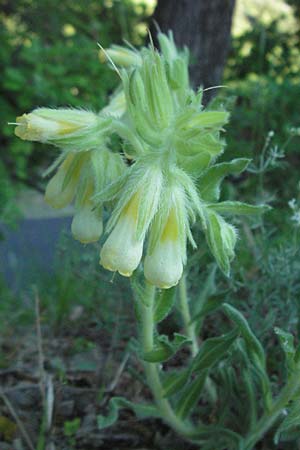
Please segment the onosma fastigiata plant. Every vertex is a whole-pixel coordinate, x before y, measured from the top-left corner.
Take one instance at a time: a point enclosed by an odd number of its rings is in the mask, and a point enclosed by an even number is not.
[[[140,50],[117,46],[102,51],[102,56],[118,74],[122,82],[107,106],[99,112],[62,108],[58,109],[38,108],[17,118],[16,135],[22,139],[50,143],[62,149],[61,154],[45,174],[55,173],[47,184],[45,200],[55,208],[62,208],[75,199],[75,213],[72,223],[73,237],[83,243],[96,242],[103,233],[103,210],[108,211],[109,219],[105,226],[106,239],[100,253],[100,264],[106,269],[131,278],[134,294],[139,334],[135,349],[145,368],[146,379],[154,399],[154,405],[138,405],[122,398],[112,398],[108,416],[99,416],[98,424],[102,428],[110,425],[117,419],[119,407],[131,408],[140,417],[154,416],[162,419],[188,440],[201,444],[203,449],[250,449],[281,416],[284,409],[300,388],[299,365],[299,351],[294,349],[291,336],[277,329],[290,369],[288,382],[278,397],[273,400],[266,365],[264,350],[242,315],[229,304],[221,304],[221,310],[234,326],[226,335],[206,339],[200,346],[194,319],[190,314],[186,286],[187,245],[193,248],[204,245],[204,240],[198,243],[193,238],[193,225],[199,225],[213,257],[224,274],[229,277],[238,232],[224,217],[236,214],[261,214],[269,208],[263,205],[250,205],[237,201],[220,201],[220,184],[227,175],[241,173],[250,161],[242,158],[220,163],[215,162],[224,150],[223,128],[230,117],[225,110],[203,109],[201,88],[196,93],[191,87],[188,74],[188,50],[178,51],[172,36],[159,33],[160,53],[151,45]],[[208,396],[215,412],[222,403],[218,395],[218,380],[224,383],[240,383],[239,375],[230,364],[232,354],[243,360],[243,378],[251,415],[247,428],[239,426],[229,430],[226,419],[226,403],[210,424],[195,419],[193,414],[203,393]],[[172,339],[157,332],[157,324],[168,316],[174,304],[178,282],[179,286],[179,305],[187,335],[175,333]],[[163,371],[163,364],[177,353],[182,346],[190,346],[191,357],[187,367],[179,371]],[[288,429],[296,411],[293,402],[291,412],[282,422],[276,436]],[[119,137],[120,151],[113,151],[109,141],[114,134]],[[213,310],[209,303],[202,302],[207,311]]]

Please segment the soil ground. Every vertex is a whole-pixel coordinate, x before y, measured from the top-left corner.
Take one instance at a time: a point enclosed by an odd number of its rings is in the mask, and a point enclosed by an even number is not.
[[[1,353],[7,355],[0,370],[0,450],[18,450],[30,448],[34,450],[101,450],[135,449],[144,450],[187,450],[196,448],[183,441],[158,420],[139,420],[128,410],[122,410],[118,420],[114,426],[100,431],[97,425],[97,415],[107,413],[108,400],[114,396],[123,396],[132,401],[140,403],[149,400],[149,390],[139,381],[142,371],[141,366],[126,353],[126,343],[121,341],[112,353],[109,334],[98,329],[91,323],[81,328],[74,320],[73,326],[66,327],[65,332],[55,336],[47,327],[42,327],[42,340],[34,330],[26,330],[16,335],[13,330],[1,339]],[[48,424],[43,423],[43,403],[48,405]],[[83,335],[85,339],[81,349],[78,343]]]

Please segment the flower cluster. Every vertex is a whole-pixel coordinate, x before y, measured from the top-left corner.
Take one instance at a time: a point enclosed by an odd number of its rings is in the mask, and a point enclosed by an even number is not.
[[[142,261],[146,280],[160,288],[169,288],[177,284],[182,275],[186,261],[187,242],[196,247],[191,230],[193,223],[199,221],[211,251],[224,273],[228,276],[237,238],[236,229],[224,219],[223,214],[241,213],[245,214],[262,212],[264,207],[247,205],[239,202],[219,202],[221,182],[226,175],[240,172],[245,169],[249,161],[243,158],[224,163],[215,164],[217,157],[223,152],[224,142],[220,135],[230,115],[221,108],[217,111],[203,108],[201,88],[196,92],[191,88],[188,73],[188,50],[180,51],[176,48],[171,32],[168,36],[160,33],[158,37],[161,49],[161,54],[151,46],[138,50],[116,46],[102,51],[102,55],[121,78],[121,85],[107,106],[97,114],[82,110],[41,108],[17,118],[16,135],[21,138],[54,144],[62,149],[61,155],[46,173],[58,169],[46,188],[46,202],[59,209],[75,199],[76,210],[72,225],[73,236],[84,243],[97,241],[102,233],[102,210],[107,206],[110,216],[106,228],[107,238],[100,252],[100,263],[108,270],[117,271],[124,276],[130,276]],[[121,153],[114,153],[110,147],[110,137],[114,134],[118,135],[123,144]]]
[[[97,192],[121,174],[126,167],[120,154],[111,152],[108,147],[112,118],[121,116],[124,111],[124,102],[118,94],[103,111],[98,114],[84,110],[39,108],[28,114],[24,114],[16,119],[18,125],[15,130],[15,134],[22,139],[50,143],[63,149],[60,155],[44,174],[48,175],[58,169],[47,185],[45,195],[46,202],[54,208],[63,208],[75,199],[75,213],[72,223],[72,231],[74,238],[84,243],[97,242],[103,232],[102,215],[102,207],[94,204],[92,198]]]

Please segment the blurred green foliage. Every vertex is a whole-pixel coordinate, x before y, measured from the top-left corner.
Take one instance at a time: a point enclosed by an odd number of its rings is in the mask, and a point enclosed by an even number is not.
[[[265,139],[270,131],[274,131],[276,145],[287,153],[287,161],[294,163],[299,160],[299,137],[291,138],[291,128],[300,126],[298,100],[300,93],[300,33],[300,16],[296,14],[297,1],[289,1],[296,8],[289,13],[295,15],[292,29],[282,26],[282,17],[275,18],[267,24],[262,22],[259,17],[248,17],[251,26],[241,35],[234,37],[224,76],[226,85],[230,88],[224,92],[224,97],[235,96],[235,101],[232,111],[231,121],[227,130],[228,156],[236,155],[257,158],[263,148]]]
[[[227,64],[227,77],[242,80],[248,79],[254,76],[265,76],[277,81],[278,83],[282,82],[287,78],[299,81],[299,64],[300,60],[299,37],[295,28],[291,30],[286,29],[282,24],[283,18],[279,16],[270,21],[268,24],[261,22],[259,18],[248,17],[251,27],[245,30],[243,34],[234,37]]]
[[[55,0],[18,0],[14,1],[0,0],[0,63],[3,81],[0,88],[0,119],[2,126],[1,147],[6,150],[1,152],[0,169],[1,174],[0,197],[1,209],[9,201],[9,179],[15,183],[22,180],[31,185],[38,185],[38,171],[53,160],[53,149],[32,142],[16,139],[13,133],[14,127],[6,123],[15,121],[16,117],[39,106],[77,106],[98,111],[107,101],[108,96],[117,84],[117,77],[99,58],[98,42],[105,47],[113,43],[121,43],[124,38],[129,40],[135,45],[139,45],[143,39],[143,29],[140,25],[149,13],[147,6],[143,1],[133,3],[129,0],[83,0],[74,2],[70,0],[63,1]]]
[[[228,133],[227,143],[229,151],[236,155],[241,156],[241,150],[244,156],[253,157],[259,155],[269,131],[273,131],[275,136],[276,144],[280,147],[285,146],[286,140],[290,141],[285,150],[291,155],[298,151],[299,145],[299,139],[290,140],[291,134],[291,129],[299,125],[299,112],[298,99],[300,95],[300,84],[294,83],[292,79],[287,78],[282,82],[278,83],[274,79],[262,76],[254,80],[238,80],[231,83],[229,90],[231,94],[236,96],[236,102],[232,110],[231,121],[227,129]]]

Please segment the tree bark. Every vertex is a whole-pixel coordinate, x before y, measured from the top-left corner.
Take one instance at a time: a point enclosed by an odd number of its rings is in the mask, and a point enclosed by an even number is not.
[[[191,64],[190,73],[192,82],[195,87],[202,86],[206,88],[219,85],[222,78],[223,70],[230,44],[230,33],[235,0],[159,0],[153,16],[153,23],[150,27],[151,34],[155,37],[156,32],[155,21],[163,32],[173,31],[176,44],[180,47],[187,46],[190,51],[190,60]],[[209,91],[210,95],[214,93],[215,90]]]

